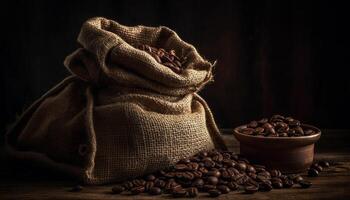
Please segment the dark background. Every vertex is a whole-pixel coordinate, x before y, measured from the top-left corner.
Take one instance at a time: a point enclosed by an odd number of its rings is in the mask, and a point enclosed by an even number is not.
[[[215,115],[219,127],[224,128],[233,127],[250,120],[279,113],[291,116],[323,128],[348,129],[348,120],[350,93],[348,47],[344,41],[350,36],[345,30],[348,25],[348,8],[335,1],[231,1],[227,0],[207,1],[159,1],[113,0],[108,1],[13,1],[2,4],[1,27],[1,133],[5,132],[6,125],[14,121],[16,114],[20,113],[42,94],[69,74],[62,64],[65,57],[77,48],[76,39],[82,23],[90,17],[101,16],[115,20],[124,25],[136,25],[140,24],[152,26],[165,25],[176,31],[182,39],[194,45],[203,56],[211,61],[218,60],[215,72],[215,81],[199,93],[206,99]]]

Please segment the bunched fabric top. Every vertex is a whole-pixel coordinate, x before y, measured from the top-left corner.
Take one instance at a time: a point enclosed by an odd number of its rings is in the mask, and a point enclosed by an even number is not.
[[[80,48],[67,57],[64,63],[69,70],[83,80],[96,83],[107,82],[109,86],[115,85],[127,88],[137,88],[149,90],[166,95],[179,96],[199,91],[204,85],[212,79],[212,64],[201,57],[193,46],[185,42],[173,31],[167,27],[125,26],[114,21],[99,17],[88,20],[84,23],[78,37],[78,41],[82,48]],[[180,73],[176,73],[169,68],[159,63],[150,55],[146,52],[135,47],[141,44],[143,44],[168,50],[173,49],[179,54],[186,58],[185,70]]]

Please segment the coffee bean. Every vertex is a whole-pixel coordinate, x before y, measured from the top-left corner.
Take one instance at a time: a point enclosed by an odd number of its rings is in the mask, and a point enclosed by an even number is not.
[[[216,187],[222,194],[226,194],[230,192],[230,188],[228,186],[224,185],[219,185]]]
[[[146,182],[147,181],[153,181],[157,178],[152,174],[148,175],[145,177]]]
[[[268,121],[268,119],[266,118],[264,118],[260,120],[259,119],[258,124],[260,124],[261,125],[267,123]]]
[[[256,121],[252,121],[246,126],[249,128],[256,128],[258,126],[258,122]]]
[[[187,191],[186,190],[181,188],[182,189],[175,190],[172,192],[172,196],[177,198],[180,197],[185,197],[187,195]]]
[[[132,181],[133,185],[136,186],[144,186],[146,182],[145,180],[140,179],[136,179]]]
[[[149,189],[149,194],[154,195],[158,195],[162,194],[162,190],[158,187],[153,187]]]
[[[112,193],[116,194],[120,194],[121,193],[126,190],[125,189],[123,186],[118,185],[113,187],[112,188]]]
[[[305,131],[304,134],[304,135],[308,136],[309,135],[313,135],[314,133],[314,131],[310,129],[309,129]]]
[[[209,171],[206,175],[208,176],[212,176],[219,177],[221,176],[221,174],[219,170],[216,169],[214,170]]]
[[[162,188],[164,188],[166,183],[165,182],[164,180],[156,179],[154,183],[154,186]]]
[[[227,186],[231,189],[230,190],[234,191],[238,189],[239,187],[239,186],[236,182],[232,181],[230,182],[229,182]]]
[[[299,185],[303,188],[307,188],[311,187],[312,183],[310,181],[302,180],[300,182],[299,180]]]
[[[150,190],[150,188],[154,187],[154,182],[152,181],[147,181],[145,185],[145,190],[146,192]]]
[[[319,175],[319,171],[317,169],[311,168],[308,170],[308,176],[313,177],[315,177]]]
[[[273,188],[279,189],[283,188],[283,184],[282,181],[273,181],[272,184]]]
[[[73,192],[81,192],[79,191],[83,190],[83,186],[80,185],[76,185],[74,186],[68,191]]]
[[[253,185],[248,185],[250,186],[246,186],[244,189],[247,194],[252,194],[258,191],[259,188]]]
[[[144,192],[145,191],[145,187],[143,186],[137,186],[135,187],[130,190],[131,194],[136,195]]]
[[[198,196],[198,189],[195,187],[191,187],[187,189],[188,196],[193,198],[194,197]]]
[[[259,183],[259,190],[264,191],[271,191],[273,187],[271,183],[267,181]]]
[[[238,169],[240,171],[246,171],[247,167],[247,165],[245,163],[241,162],[236,165],[236,169]]]
[[[216,186],[215,185],[211,185],[207,184],[203,186],[203,190],[206,191],[208,191],[216,188]]]
[[[318,164],[323,167],[326,168],[328,168],[330,166],[329,162],[325,161],[320,161]]]
[[[246,170],[247,173],[256,173],[256,172],[255,168],[251,165],[247,165]]]
[[[131,181],[128,181],[124,182],[122,186],[127,190],[131,189],[134,185],[133,184]]]
[[[291,175],[288,177],[292,180],[294,181],[292,182],[298,183],[303,180],[303,177],[299,175]]]
[[[283,186],[284,188],[288,188],[292,187],[294,183],[291,179],[287,178],[288,179],[285,179],[281,182],[283,182]]]
[[[207,184],[214,185],[216,185],[218,182],[218,178],[214,176],[209,176],[206,181],[207,181]]]
[[[217,197],[221,195],[222,194],[219,190],[215,189],[210,190],[208,191],[209,195],[209,196],[213,197]]]
[[[317,164],[314,164],[310,167],[313,168],[320,172],[323,171],[323,167],[316,163]]]

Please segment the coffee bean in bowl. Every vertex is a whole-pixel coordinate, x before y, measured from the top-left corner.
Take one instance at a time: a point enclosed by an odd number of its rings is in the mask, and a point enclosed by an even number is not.
[[[301,123],[300,121],[291,117],[287,117],[280,115],[274,115],[271,117],[252,121],[245,125],[240,126],[234,129],[234,135],[240,143],[240,153],[249,159],[254,162],[263,164],[271,168],[278,168],[284,173],[298,173],[307,170],[312,164],[314,156],[314,145],[321,135],[321,131],[317,128],[313,126]]]

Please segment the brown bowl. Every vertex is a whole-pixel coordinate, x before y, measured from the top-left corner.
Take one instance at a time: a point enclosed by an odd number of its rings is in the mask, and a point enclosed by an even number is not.
[[[250,160],[254,163],[262,164],[270,168],[278,169],[285,173],[296,173],[304,171],[308,169],[313,162],[314,154],[314,143],[319,139],[321,135],[321,131],[317,128],[313,126],[305,124],[300,125],[302,128],[311,129],[317,133],[312,135],[307,136],[293,137],[275,137],[253,136],[244,134],[239,132],[240,129],[245,128],[247,125],[240,126],[234,129],[234,135],[240,143],[240,154],[244,156]]]

